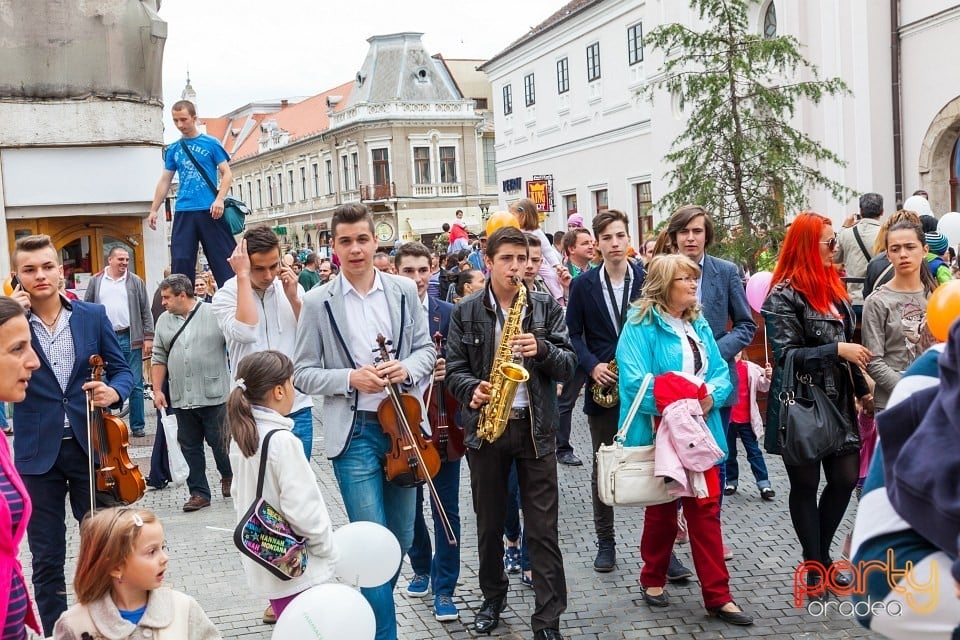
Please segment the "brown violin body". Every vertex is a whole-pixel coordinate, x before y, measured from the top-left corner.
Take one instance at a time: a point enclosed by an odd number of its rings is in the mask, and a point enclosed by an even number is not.
[[[439,454],[442,462],[454,461],[461,458],[466,452],[463,428],[453,422],[459,408],[458,402],[446,388],[444,382],[435,382],[427,393],[426,403],[427,407],[428,421],[431,426],[431,439]],[[435,345],[439,354],[443,353],[442,343],[443,339],[442,335],[438,331],[434,336]]]
[[[378,407],[377,414],[381,427],[391,440],[391,447],[386,456],[385,469],[387,480],[401,487],[413,487],[423,485],[427,479],[424,474],[431,478],[438,472],[441,464],[440,455],[432,443],[424,438],[419,427],[422,417],[421,405],[415,396],[408,394],[397,394],[403,413],[410,428],[408,433],[397,414],[397,410],[391,397],[384,399]]]
[[[146,483],[137,465],[131,461],[128,452],[129,443],[127,426],[122,419],[90,404],[88,408],[92,427],[92,441],[90,445],[91,452],[95,452],[99,460],[99,467],[95,471],[96,492],[108,494],[118,501],[129,505],[142,498],[146,490]],[[89,359],[92,369],[91,380],[100,380],[104,363],[100,355],[94,355]]]

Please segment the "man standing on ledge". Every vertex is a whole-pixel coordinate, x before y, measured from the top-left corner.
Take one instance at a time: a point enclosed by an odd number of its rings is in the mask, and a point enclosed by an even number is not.
[[[180,177],[170,245],[171,249],[172,272],[184,274],[194,282],[198,250],[198,244],[202,246],[218,286],[222,286],[234,274],[227,262],[236,246],[227,221],[222,219],[224,211],[224,199],[228,194],[232,180],[228,154],[215,138],[199,132],[195,106],[190,101],[180,100],[172,106],[172,120],[183,136],[179,141],[168,146],[165,155],[165,166],[157,186],[147,222],[155,231],[159,208],[167,195],[175,173]],[[217,193],[212,192],[207,180],[215,184],[218,173],[220,178]]]
[[[520,384],[511,407],[504,407],[509,421],[501,437],[490,443],[478,436],[480,409],[491,401],[491,370],[496,363],[501,334],[510,316],[519,290],[514,280],[523,274],[528,257],[528,241],[523,232],[513,227],[502,227],[489,236],[485,261],[491,273],[486,287],[462,300],[453,310],[448,341],[447,386],[461,404],[478,532],[479,569],[478,576],[484,599],[474,621],[474,631],[488,634],[498,626],[510,584],[501,561],[509,469],[516,462],[521,501],[526,523],[535,602],[531,623],[536,640],[560,640],[559,619],[566,607],[567,593],[562,557],[558,542],[558,494],[556,444],[557,404],[556,383],[569,381],[577,361],[570,343],[561,307],[549,294],[529,290],[520,314],[520,332],[511,339],[508,347],[529,373],[529,381]]]
[[[130,253],[121,246],[113,246],[107,257],[108,267],[102,272],[93,277],[86,290],[85,301],[99,303],[105,307],[133,377],[135,385],[130,395],[129,404],[130,428],[133,437],[145,437],[144,387],[143,380],[143,358],[150,357],[153,343],[154,325],[151,310],[151,306],[143,280],[129,270]]]

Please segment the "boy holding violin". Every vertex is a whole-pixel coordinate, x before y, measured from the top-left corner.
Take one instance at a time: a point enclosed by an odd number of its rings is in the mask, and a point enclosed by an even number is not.
[[[40,368],[33,372],[24,401],[14,405],[14,452],[15,464],[34,506],[27,531],[33,570],[32,579],[44,634],[52,635],[55,622],[67,608],[64,568],[66,549],[65,496],[69,494],[73,515],[79,523],[90,507],[87,425],[87,392],[97,410],[108,407],[119,408],[132,389],[134,380],[104,307],[99,304],[68,300],[60,295],[59,288],[63,275],[58,252],[48,235],[35,235],[18,239],[11,262],[19,283],[11,297],[28,310],[33,348],[40,360]],[[106,382],[88,380],[91,368],[88,363],[92,355],[100,355],[106,363]]]
[[[416,489],[390,482],[385,471],[388,456],[396,447],[380,422],[378,410],[387,398],[386,387],[392,385],[413,395],[422,411],[423,407],[417,383],[432,373],[436,356],[415,284],[404,278],[377,271],[372,264],[377,245],[372,216],[362,203],[347,203],[336,208],[331,223],[332,246],[342,266],[339,276],[305,294],[297,332],[294,385],[305,394],[324,396],[324,421],[326,456],[331,459],[349,521],[372,521],[390,528],[404,550],[409,549],[413,538]],[[361,589],[376,614],[378,640],[395,640],[397,635],[393,590],[397,577],[381,587]],[[385,336],[393,359],[377,362],[378,335]],[[425,412],[421,411],[422,420],[412,424],[427,429]]]
[[[414,574],[406,590],[407,596],[426,597],[432,583],[435,619],[442,622],[458,620],[459,612],[452,599],[460,568],[460,535],[459,496],[460,460],[464,453],[463,432],[459,425],[454,423],[459,404],[445,388],[445,359],[438,358],[433,374],[421,380],[431,431],[431,438],[441,458],[440,470],[433,478],[434,489],[443,511],[433,507],[433,528],[436,545],[436,555],[432,553],[430,536],[423,514],[423,487],[417,487],[416,516],[413,543],[408,552]],[[428,296],[427,290],[431,275],[431,257],[428,248],[419,242],[408,242],[398,248],[395,256],[398,275],[412,279],[416,283],[420,304],[428,321],[430,335],[442,343],[446,341],[452,304]]]

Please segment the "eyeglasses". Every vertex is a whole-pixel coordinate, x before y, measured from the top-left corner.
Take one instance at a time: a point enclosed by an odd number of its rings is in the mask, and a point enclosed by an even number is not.
[[[685,276],[679,277],[672,279],[676,282],[682,282],[686,284],[696,283],[698,279],[692,276],[686,275]]]
[[[827,241],[820,241],[819,244],[823,244],[828,245],[828,248],[832,251],[836,249],[837,241],[836,237],[834,237]]]

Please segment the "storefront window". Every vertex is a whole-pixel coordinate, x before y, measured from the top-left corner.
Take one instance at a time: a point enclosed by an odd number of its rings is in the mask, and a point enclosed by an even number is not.
[[[82,236],[65,245],[60,250],[66,288],[85,291],[89,279],[92,275],[91,252],[91,236]]]

